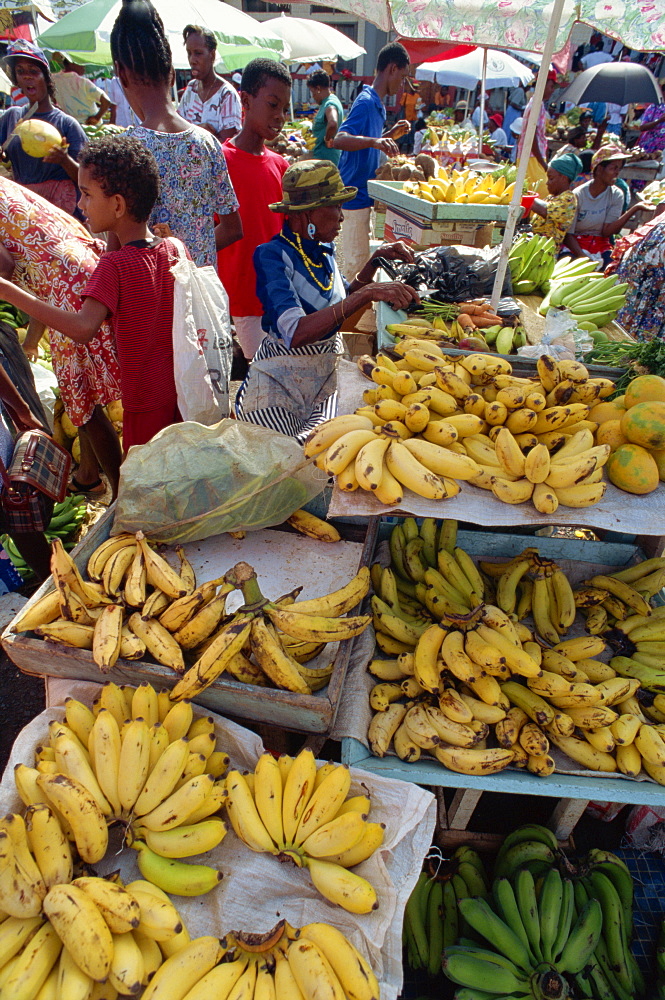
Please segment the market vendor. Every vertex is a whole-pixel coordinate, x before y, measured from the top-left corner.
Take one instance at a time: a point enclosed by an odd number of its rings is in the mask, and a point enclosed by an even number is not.
[[[538,117],[530,151],[524,150],[524,138],[531,115],[537,112],[534,106],[534,98],[532,97],[525,108],[518,146],[517,155],[517,161],[524,155],[529,155],[529,161],[525,178],[531,190],[544,194],[546,189],[547,153],[547,142],[546,123],[549,117],[546,108],[551,96],[557,85],[557,72],[551,69],[546,80],[541,104],[537,111]]]
[[[577,204],[576,194],[571,190],[571,186],[582,169],[582,161],[573,153],[567,153],[550,161],[547,172],[547,184],[548,196],[545,200],[537,199],[533,202],[531,210],[538,217],[532,220],[532,226],[534,233],[551,237],[555,240],[558,252],[575,219]]]
[[[399,282],[379,283],[372,281],[378,258],[413,260],[412,251],[400,242],[382,246],[367,261],[350,284],[342,278],[335,260],[333,242],[343,222],[342,204],[356,198],[356,188],[345,186],[336,166],[326,161],[312,160],[294,163],[283,176],[283,200],[270,206],[272,211],[285,213],[286,221],[280,233],[255,251],[254,264],[257,276],[257,293],[264,309],[262,324],[265,335],[236,398],[236,418],[265,426],[302,441],[316,425],[334,416],[337,404],[337,364],[343,348],[339,330],[345,319],[370,302],[385,301],[398,310],[420,300],[412,288]]]
[[[45,122],[54,127],[63,138],[65,144],[55,147],[44,157],[31,156],[24,151],[18,135],[11,139],[5,153],[12,166],[14,180],[45,198],[53,204],[71,214],[76,214],[77,198],[78,155],[86,140],[86,136],[80,124],[72,117],[63,113],[54,103],[55,93],[48,61],[43,51],[30,41],[18,39],[8,46],[4,62],[12,82],[21,87],[31,105],[38,105],[32,119]],[[0,144],[6,141],[24,115],[26,108],[11,107],[0,116]]]
[[[612,249],[611,237],[619,233],[637,211],[655,211],[653,206],[638,200],[624,212],[624,193],[615,183],[623,164],[630,156],[617,146],[605,145],[594,154],[591,164],[593,178],[576,190],[578,205],[575,221],[564,242],[574,257],[602,258],[604,267],[608,265]]]

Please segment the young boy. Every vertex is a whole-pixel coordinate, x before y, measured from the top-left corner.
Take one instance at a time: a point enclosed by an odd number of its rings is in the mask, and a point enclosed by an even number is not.
[[[281,230],[283,217],[270,211],[269,205],[282,200],[282,177],[288,166],[285,158],[265,147],[265,142],[275,140],[290,113],[291,77],[281,64],[267,58],[258,58],[247,64],[242,74],[241,97],[244,119],[241,131],[223,144],[229,175],[238,200],[244,237],[218,252],[218,272],[229,297],[230,311],[235,326],[236,336],[245,358],[251,360],[265,335],[261,325],[263,309],[256,294],[255,273],[252,257],[257,246],[269,241]]]
[[[154,156],[135,138],[111,136],[90,142],[80,153],[78,182],[81,194],[79,204],[94,233],[113,232],[121,248],[103,255],[84,290],[79,312],[70,312],[47,304],[0,278],[0,297],[78,343],[89,343],[109,315],[116,338],[120,368],[123,409],[123,444],[125,452],[133,445],[148,442],[160,429],[180,420],[174,376],[172,338],[174,279],[169,269],[178,259],[178,249],[171,239],[157,240],[148,229],[147,221],[159,192],[159,174]]]

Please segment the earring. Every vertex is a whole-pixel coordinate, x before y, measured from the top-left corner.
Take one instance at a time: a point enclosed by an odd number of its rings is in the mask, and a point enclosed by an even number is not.
[[[315,225],[310,221],[307,226],[307,234],[310,239],[314,239],[316,233],[316,229]]]

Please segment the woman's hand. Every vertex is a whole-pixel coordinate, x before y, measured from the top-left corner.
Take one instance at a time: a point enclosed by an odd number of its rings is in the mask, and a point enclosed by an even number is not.
[[[414,252],[407,244],[400,240],[395,242],[382,244],[375,252],[370,259],[373,260],[378,257],[382,257],[389,260],[399,260],[411,263],[414,259]]]
[[[401,282],[372,282],[363,289],[368,294],[368,301],[384,301],[391,305],[394,310],[406,309],[413,303],[420,304],[420,298],[412,287]]]
[[[68,152],[68,148],[64,143],[53,146],[44,157],[44,161],[49,163],[56,164],[64,168],[70,158]]]

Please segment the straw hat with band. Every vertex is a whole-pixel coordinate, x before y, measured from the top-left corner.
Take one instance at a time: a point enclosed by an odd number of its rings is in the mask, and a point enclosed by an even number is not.
[[[466,111],[468,110],[468,102],[464,100],[461,100],[456,103],[454,110],[459,111],[461,110]]]
[[[625,160],[630,159],[630,155],[620,145],[606,145],[597,150],[592,159],[591,164],[591,170],[594,171],[596,167],[611,160]]]
[[[345,186],[337,167],[329,161],[321,160],[310,160],[292,164],[284,174],[282,180],[283,193],[281,201],[268,206],[274,212],[288,213],[311,210],[318,208],[340,205],[356,197],[357,187]]]

